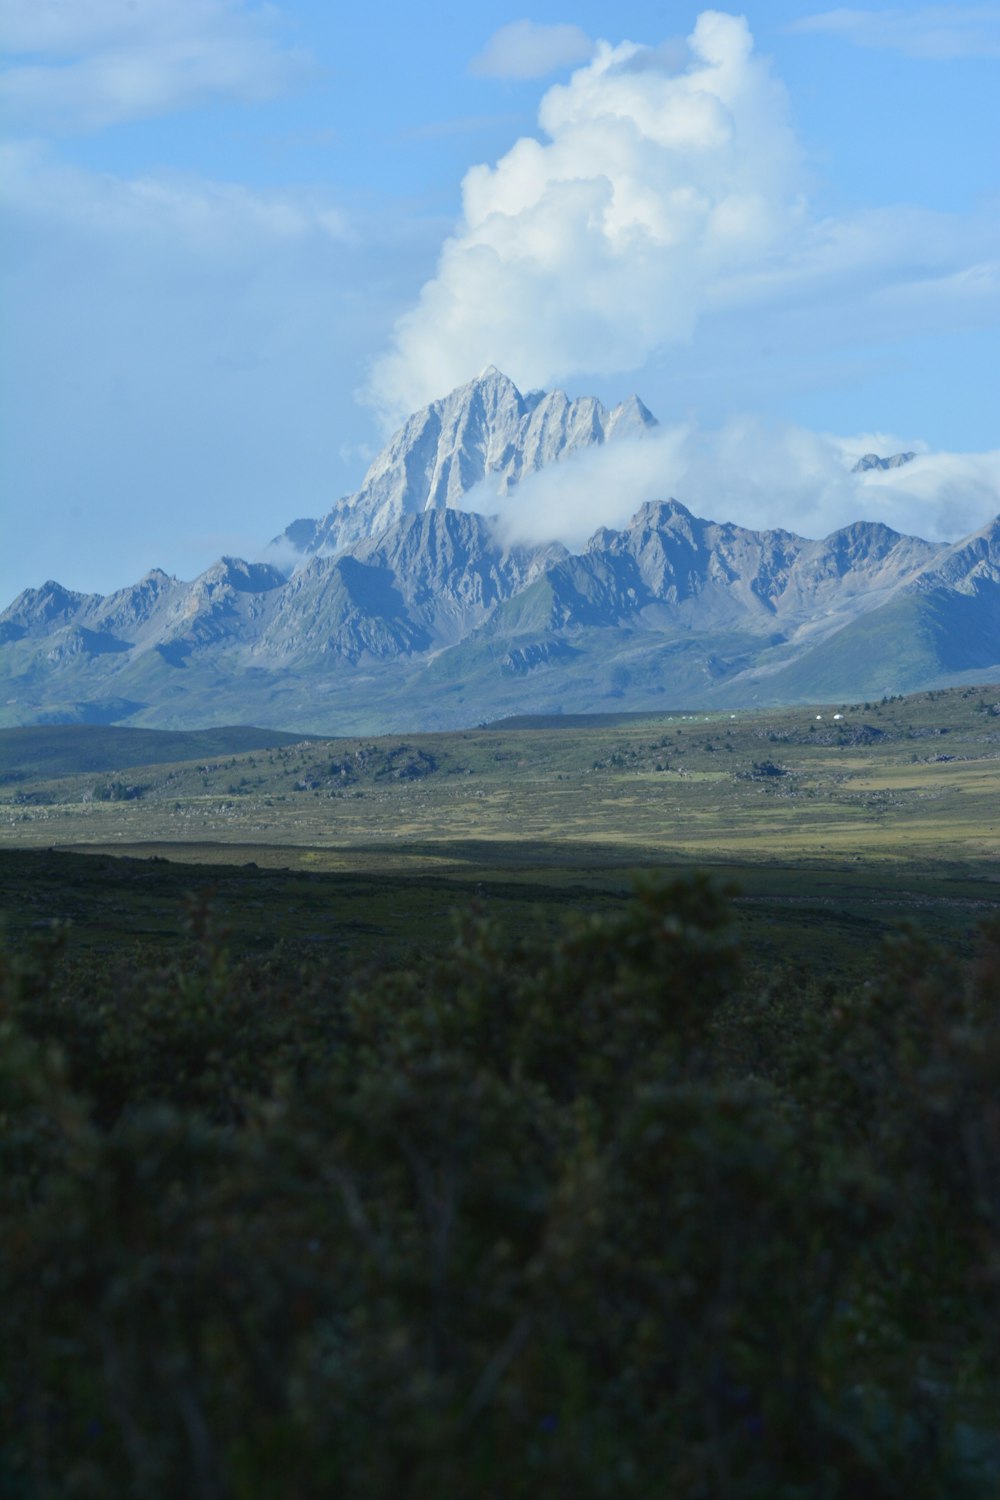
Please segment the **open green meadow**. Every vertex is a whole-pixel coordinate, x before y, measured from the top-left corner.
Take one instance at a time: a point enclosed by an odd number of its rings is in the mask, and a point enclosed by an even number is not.
[[[870,704],[710,715],[666,714],[584,720],[517,721],[455,734],[301,741],[155,764],[122,759],[117,737],[135,732],[106,730],[103,766],[89,744],[90,769],[73,775],[49,774],[33,744],[18,759],[18,730],[0,733],[0,833],[6,845],[108,846],[217,844],[308,850],[328,868],[386,863],[419,864],[435,859],[435,845],[490,844],[502,864],[511,863],[502,846],[527,840],[556,845],[624,846],[701,858],[840,860],[946,858],[991,861],[1000,851],[1000,687],[925,694]],[[47,731],[70,756],[78,727]]]
[[[72,923],[71,943],[104,950],[129,937],[168,943],[182,934],[184,893],[209,887],[237,941],[260,948],[281,941],[330,946],[368,958],[424,948],[448,936],[450,911],[483,900],[516,931],[573,910],[604,910],[627,898],[635,871],[708,869],[737,890],[740,918],[755,955],[767,961],[786,957],[836,973],[865,962],[888,930],[908,920],[963,949],[1000,898],[1000,687],[927,693],[878,702],[721,714],[670,714],[510,721],[461,733],[288,742],[265,731],[210,731],[186,746],[183,734],[163,735],[171,753],[194,754],[156,763],[156,733],[74,726],[0,732],[0,900],[10,930],[19,935],[55,920]],[[86,771],[62,775],[74,754],[85,758]]]

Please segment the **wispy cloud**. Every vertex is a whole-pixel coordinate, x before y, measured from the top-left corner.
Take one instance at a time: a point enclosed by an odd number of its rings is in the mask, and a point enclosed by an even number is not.
[[[876,10],[840,8],[795,20],[784,28],[794,34],[820,34],[837,36],[857,46],[897,51],[909,57],[936,60],[949,60],[1000,56],[1000,4],[976,6],[925,6],[915,10],[898,8]]]
[[[476,76],[511,79],[533,79],[545,77],[558,70],[580,64],[593,56],[595,44],[579,26],[572,24],[538,24],[525,19],[507,24],[494,33],[483,50],[470,62],[470,71]]]
[[[0,147],[0,175],[7,214],[14,225],[30,225],[120,244],[124,254],[133,253],[143,244],[166,253],[240,258],[260,252],[266,244],[303,242],[309,238],[348,244],[355,236],[349,220],[329,196],[309,191],[263,191],[232,183],[216,182],[180,173],[159,173],[126,178],[94,173],[62,163],[41,145],[22,142]]]
[[[454,136],[467,136],[488,130],[523,125],[526,118],[520,113],[502,113],[460,117],[428,122],[407,128],[402,134],[402,138],[409,141],[442,139]]]
[[[120,121],[174,112],[219,96],[256,100],[278,95],[311,70],[309,54],[283,41],[281,14],[274,5],[247,0],[100,0],[8,0],[0,24],[0,47],[8,56],[0,75],[0,107],[10,127],[23,132],[96,130]]]

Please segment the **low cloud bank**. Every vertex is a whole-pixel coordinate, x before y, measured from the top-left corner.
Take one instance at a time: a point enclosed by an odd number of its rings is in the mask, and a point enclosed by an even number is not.
[[[710,433],[689,425],[659,429],[645,437],[618,441],[577,455],[526,478],[510,496],[502,497],[486,482],[467,495],[464,509],[499,514],[504,534],[512,541],[558,540],[580,548],[599,526],[623,527],[645,501],[675,498],[699,516],[759,529],[780,528],[817,539],[858,520],[883,522],[898,531],[934,541],[955,540],[983,526],[1000,513],[1000,451],[972,454],[920,452],[924,445],[888,434],[867,434],[853,439],[821,434],[790,425],[776,427],[755,419],[740,419]],[[852,473],[853,462],[870,450],[885,456],[901,451],[916,451],[916,458],[899,468]]]

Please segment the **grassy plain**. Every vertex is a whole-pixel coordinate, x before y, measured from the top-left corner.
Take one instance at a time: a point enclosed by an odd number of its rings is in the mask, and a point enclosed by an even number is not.
[[[1000,923],[977,930],[1000,907],[1000,687],[811,710],[508,723],[461,734],[266,744],[134,765],[118,731],[89,737],[87,772],[63,776],[73,731],[39,768],[0,736],[0,903],[12,941],[0,942],[0,1218],[13,1232],[0,1235],[0,1495],[293,1500],[571,1495],[587,1500],[657,1500],[664,1494],[732,1500],[994,1500],[1000,1486],[998,1318],[1000,1250]],[[705,880],[648,880],[632,898],[633,876],[702,870],[739,887],[734,907]],[[882,945],[906,921],[917,935]]]
[[[750,950],[762,961],[792,958],[826,972],[864,963],[887,930],[908,920],[963,950],[1000,897],[1000,687],[927,693],[877,702],[741,712],[512,720],[460,733],[276,743],[207,756],[211,742],[168,736],[176,761],[127,765],[129,731],[85,729],[88,771],[52,775],[72,762],[74,728],[53,729],[59,748],[24,741],[25,731],[0,732],[0,905],[14,934],[68,919],[74,944],[110,949],[129,937],[170,944],[183,934],[183,893],[210,887],[239,944],[331,944],[361,958],[432,947],[449,932],[448,911],[482,900],[514,930],[559,919],[569,907],[598,911],[622,902],[641,869],[706,868],[736,887]]]

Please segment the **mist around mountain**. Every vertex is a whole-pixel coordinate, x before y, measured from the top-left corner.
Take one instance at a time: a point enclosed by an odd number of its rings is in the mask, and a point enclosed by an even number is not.
[[[562,392],[532,391],[523,396],[511,380],[491,365],[472,381],[414,414],[372,463],[357,493],[343,497],[320,519],[296,519],[272,545],[306,553],[335,552],[363,539],[376,537],[405,515],[453,507],[462,509],[467,496],[481,484],[489,484],[497,497],[511,492],[526,475],[616,438],[637,436],[659,425],[636,395],[610,410],[592,396],[571,400]]]
[[[562,392],[524,394],[492,368],[409,419],[371,466],[360,488],[318,519],[293,521],[272,552],[292,566],[224,557],[190,584],[154,569],[137,583],[107,596],[72,592],[54,581],[22,593],[0,616],[0,724],[85,722],[180,728],[212,723],[254,723],[319,734],[456,727],[509,714],[749,705],[879,695],[1000,676],[1000,518],[956,544],[933,543],[861,520],[820,540],[699,518],[675,498],[645,503],[623,528],[599,527],[582,548],[512,541],[502,522],[503,502],[522,478],[574,455],[655,429],[656,420],[635,396],[610,411],[592,397],[571,401]],[[862,457],[855,469],[899,467],[913,456]],[[469,509],[470,497],[491,499],[493,516]]]

